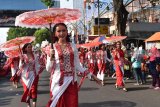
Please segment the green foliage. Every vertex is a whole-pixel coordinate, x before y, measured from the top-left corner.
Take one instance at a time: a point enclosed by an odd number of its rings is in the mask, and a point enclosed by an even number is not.
[[[51,7],[54,6],[54,2],[56,1],[53,0],[41,0],[42,4],[43,2],[47,7]]]
[[[7,33],[8,35],[7,40],[13,39],[17,37],[29,36],[33,36],[33,35],[36,30],[37,29],[26,28],[16,27],[14,28],[10,28],[8,32]]]
[[[34,34],[34,35],[36,38],[36,39],[34,43],[35,44],[39,43],[39,44],[43,43],[41,42],[46,40],[49,41],[50,41],[50,32],[46,29],[41,29],[37,30]]]

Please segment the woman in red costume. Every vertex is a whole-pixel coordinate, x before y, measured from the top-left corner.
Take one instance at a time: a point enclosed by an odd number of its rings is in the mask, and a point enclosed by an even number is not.
[[[48,72],[49,70],[51,74],[50,81],[50,100],[48,103],[47,107],[78,107],[78,92],[77,77],[77,73],[81,72],[83,75],[87,75],[90,77],[92,74],[87,71],[89,70],[87,70],[80,65],[79,57],[78,55],[78,51],[75,44],[69,42],[69,38],[68,34],[67,27],[64,23],[59,23],[55,25],[53,29],[53,34],[55,37],[55,42],[53,45],[53,49],[50,50],[50,53],[48,57],[47,55],[47,62],[46,69]]]
[[[18,83],[19,79],[17,75],[16,74],[19,69],[19,57],[16,57],[12,58],[8,58],[6,62],[4,67],[2,68],[7,69],[8,69],[9,66],[11,69],[11,76],[13,76],[9,79],[13,82],[13,86],[17,88],[18,88]]]
[[[103,44],[99,46],[99,49],[96,54],[96,58],[98,66],[98,72],[97,77],[101,80],[101,84],[104,85],[104,80],[106,69],[106,65],[107,61],[111,62],[110,61],[107,56],[107,53],[105,49],[105,45]]]
[[[112,55],[113,53],[113,58],[116,74],[116,82],[115,86],[118,90],[121,86],[125,92],[126,91],[128,90],[125,88],[125,84],[123,79],[124,73],[124,68],[123,70],[125,60],[124,57],[124,53],[122,49],[121,48],[121,42],[117,42],[116,45],[115,51],[114,49]]]
[[[84,67],[85,59],[85,53],[84,49],[80,47],[79,50],[79,57],[81,65]]]
[[[88,70],[92,73],[96,75],[97,74],[96,69],[96,52],[94,52],[94,48],[92,47],[90,47],[88,52],[86,54],[86,58],[88,62]]]
[[[37,91],[39,78],[39,74],[43,71],[44,67],[45,66],[41,66],[42,60],[41,62],[42,58],[41,60],[40,58],[37,54],[33,53],[32,48],[32,47],[31,43],[28,43],[24,45],[22,49],[23,53],[22,57],[21,55],[20,57],[19,72],[18,70],[17,75],[19,75],[21,79],[22,87],[23,85],[24,92],[22,96],[21,102],[26,102],[28,104],[27,107],[31,107],[30,102],[30,100],[31,98],[33,102],[32,104],[33,106],[32,107],[36,107],[37,97]]]

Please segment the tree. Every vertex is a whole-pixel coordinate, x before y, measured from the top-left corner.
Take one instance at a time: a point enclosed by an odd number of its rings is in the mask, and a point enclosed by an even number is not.
[[[124,4],[123,5],[123,0],[113,0],[114,15],[115,19],[114,20],[116,26],[117,34],[118,35],[125,35],[125,32],[127,20],[129,12],[127,11]]]
[[[13,39],[17,37],[29,36],[33,36],[34,32],[35,34],[36,29],[26,28],[17,27],[13,28],[10,28],[8,32],[7,33],[8,35],[7,40]]]
[[[40,45],[42,42],[42,41],[46,40],[50,42],[51,38],[50,40],[50,32],[46,29],[38,29],[34,34],[34,35],[36,38],[35,42],[33,43],[35,44],[39,43]]]
[[[41,0],[42,4],[43,3],[49,8],[53,6],[54,6],[54,2],[56,1],[53,0]]]
[[[127,6],[134,1],[137,1],[135,0],[129,0],[131,1],[127,0],[129,1],[124,5],[123,3],[125,2],[122,0],[113,0],[114,15],[115,15],[114,21],[116,26],[117,34],[120,35],[125,35],[125,32],[127,20],[129,12],[127,11],[125,7]],[[147,0],[150,1],[151,5],[154,6],[160,1],[158,0]]]

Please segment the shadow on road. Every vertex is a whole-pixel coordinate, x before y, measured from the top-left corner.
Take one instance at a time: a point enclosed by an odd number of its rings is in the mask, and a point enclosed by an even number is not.
[[[2,107],[6,105],[10,105],[12,98],[3,98],[5,99],[0,99],[0,107]]]
[[[0,100],[1,102],[1,98],[9,97],[14,96],[17,94],[22,95],[23,91],[6,91],[2,90],[4,91],[0,92]],[[1,104],[1,103],[0,102],[0,104]]]
[[[104,102],[89,103],[83,103],[79,104],[79,107],[135,107],[136,105],[136,103],[127,101],[106,101]]]
[[[38,94],[49,94],[50,93],[48,89],[48,91],[42,90],[38,90]]]
[[[128,90],[129,91],[137,91],[144,90],[148,90],[150,88],[148,87],[131,87],[127,88]]]
[[[81,90],[79,91],[89,91],[98,90],[99,88],[88,87],[84,87],[79,89]]]

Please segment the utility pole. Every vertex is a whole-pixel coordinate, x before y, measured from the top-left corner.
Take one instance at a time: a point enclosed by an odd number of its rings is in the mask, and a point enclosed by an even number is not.
[[[83,29],[84,33],[83,38],[85,37],[85,42],[88,42],[88,38],[89,38],[86,31],[86,6],[88,1],[86,0],[84,0],[83,13],[83,23],[82,21],[83,25]]]
[[[100,36],[100,25],[99,21],[100,15],[100,6],[99,8],[100,4],[99,6],[99,0],[97,1],[98,7],[98,36]]]

